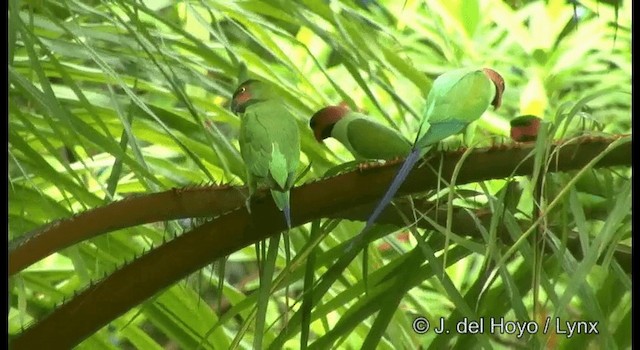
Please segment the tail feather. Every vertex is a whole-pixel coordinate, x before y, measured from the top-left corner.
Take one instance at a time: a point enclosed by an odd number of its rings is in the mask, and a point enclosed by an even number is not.
[[[290,196],[290,192],[288,191],[283,192],[271,189],[271,193],[275,203],[279,210],[283,212],[287,225],[288,229],[291,229],[291,225],[290,204],[289,200]]]
[[[283,211],[287,225],[287,228],[290,230],[292,226],[291,221],[290,207],[288,204],[284,206]]]
[[[375,222],[382,212],[391,201],[402,184],[419,159],[420,153],[420,149],[414,149],[408,156],[385,194],[376,207],[373,212],[367,220],[366,224],[361,234],[370,228]]]

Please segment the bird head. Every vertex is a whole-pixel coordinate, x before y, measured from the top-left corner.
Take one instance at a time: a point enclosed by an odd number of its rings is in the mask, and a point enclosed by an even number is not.
[[[541,123],[541,119],[536,116],[532,115],[523,115],[525,116],[520,116],[510,121],[510,135],[513,140],[517,142],[531,142],[536,140]]]
[[[266,94],[267,86],[261,81],[253,79],[249,79],[240,84],[232,96],[231,106],[230,107],[233,114],[244,113],[246,108],[251,104],[265,100],[267,98]]]
[[[496,93],[494,98],[491,103],[496,110],[500,107],[502,100],[502,96],[505,89],[505,83],[503,77],[498,73],[495,70],[487,68],[483,68],[483,71],[488,78],[494,83],[496,89]]]
[[[317,141],[322,142],[326,138],[331,137],[331,133],[335,124],[350,112],[350,109],[341,105],[336,106],[327,106],[317,111],[311,118],[309,124]]]

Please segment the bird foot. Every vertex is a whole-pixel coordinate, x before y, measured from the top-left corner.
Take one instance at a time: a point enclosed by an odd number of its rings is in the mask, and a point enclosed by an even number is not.
[[[251,207],[252,203],[259,203],[263,201],[268,195],[267,187],[263,187],[265,188],[260,188],[256,191],[251,193],[251,191],[245,201],[245,206],[249,214],[251,214]]]
[[[245,202],[245,206],[247,210],[247,211],[251,216],[251,203],[252,197],[250,196],[246,198]]]
[[[501,150],[506,148],[505,141],[504,143],[505,140],[503,136],[497,136],[495,137],[491,137],[491,146],[490,148],[494,150]]]
[[[358,172],[362,172],[366,170],[380,165],[378,162],[368,161],[364,161],[366,162],[358,163],[357,168],[360,171]]]
[[[387,160],[385,163],[386,164],[393,164],[400,163],[404,162],[405,158],[405,157],[398,156]]]
[[[253,192],[252,198],[257,202],[261,202],[266,198],[270,196],[269,188],[267,187],[263,187],[265,188],[260,188],[259,190],[254,193]]]

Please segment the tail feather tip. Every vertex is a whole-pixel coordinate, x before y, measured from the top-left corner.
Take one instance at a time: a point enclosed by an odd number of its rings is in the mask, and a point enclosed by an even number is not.
[[[291,229],[292,226],[291,221],[290,208],[288,205],[283,208],[283,210],[284,214],[288,229]]]

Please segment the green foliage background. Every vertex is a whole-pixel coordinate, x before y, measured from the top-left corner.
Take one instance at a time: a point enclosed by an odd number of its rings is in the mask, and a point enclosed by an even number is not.
[[[415,1],[127,1],[9,1],[9,240],[13,240],[44,225],[139,193],[149,193],[206,183],[242,185],[245,172],[235,139],[240,121],[227,108],[244,62],[251,77],[272,81],[298,116],[302,139],[301,170],[312,165],[300,183],[322,177],[332,168],[352,158],[338,142],[316,143],[308,127],[308,119],[318,108],[343,101],[394,127],[411,139],[416,129],[424,99],[435,76],[460,66],[489,66],[503,74],[507,85],[501,109],[488,111],[472,130],[477,147],[506,142],[510,118],[531,113],[554,125],[551,137],[568,139],[583,134],[598,136],[631,133],[631,0],[613,4],[584,0],[576,7],[564,1],[437,0]],[[577,172],[544,176],[544,187],[550,202],[562,193],[562,202],[554,211],[542,213],[546,236],[557,248],[540,263],[527,242],[508,260],[495,259],[510,248],[495,240],[496,223],[487,229],[486,236],[466,237],[464,232],[453,233],[451,246],[432,246],[434,258],[449,248],[447,275],[438,274],[432,263],[410,255],[420,238],[442,236],[445,230],[419,230],[404,240],[409,226],[380,225],[378,234],[385,237],[369,246],[368,280],[382,283],[365,293],[360,259],[339,274],[321,300],[312,300],[311,320],[300,315],[305,278],[321,279],[343,244],[362,228],[362,222],[329,220],[297,227],[290,232],[294,264],[286,268],[284,249],[279,250],[273,277],[278,288],[269,299],[259,297],[255,247],[249,246],[227,257],[224,285],[212,263],[118,318],[79,344],[78,348],[153,348],[305,347],[358,348],[364,344],[387,348],[494,346],[630,348],[631,273],[612,254],[631,246],[630,169],[586,169],[578,182],[571,182]],[[177,220],[122,229],[69,247],[36,263],[10,279],[9,331],[13,335],[45,316],[78,291],[171,236],[192,229],[200,220]],[[477,318],[490,315],[523,321],[559,316],[562,320],[599,320],[600,334],[571,337],[550,334],[519,338],[505,334],[453,335],[417,334],[410,329],[414,318]],[[439,204],[457,208],[497,210],[509,181],[494,180],[455,187],[456,200]],[[535,202],[531,177],[517,177],[518,204],[503,216],[514,222],[529,221]],[[399,267],[404,279],[418,281],[406,292],[396,284],[379,282],[386,268]],[[568,238],[577,240],[584,257],[577,258],[565,249]],[[265,329],[254,323],[255,307],[267,309]],[[532,224],[521,229],[517,224],[508,228],[516,238]],[[447,197],[447,188],[424,198]],[[545,154],[542,141],[535,149],[537,157]]]

